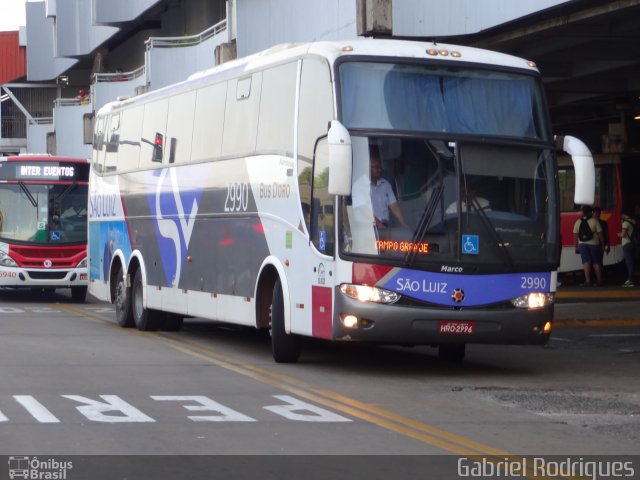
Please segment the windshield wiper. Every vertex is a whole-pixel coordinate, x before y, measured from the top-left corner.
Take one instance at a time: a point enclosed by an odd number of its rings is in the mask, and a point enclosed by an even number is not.
[[[27,197],[34,208],[38,208],[38,204],[36,200],[33,196],[24,182],[20,181],[19,180],[18,184]]]
[[[443,187],[441,183],[435,189],[422,214],[412,240],[414,244],[421,242],[429,228],[433,219],[443,192]],[[409,251],[405,254],[404,263],[408,266],[412,265],[416,256],[416,249],[409,249]]]

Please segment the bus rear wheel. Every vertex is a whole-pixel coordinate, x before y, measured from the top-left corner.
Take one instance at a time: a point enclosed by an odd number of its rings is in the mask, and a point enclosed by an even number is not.
[[[281,281],[278,279],[275,284],[273,289],[271,309],[271,318],[270,327],[272,347],[272,353],[274,360],[278,363],[293,363],[298,360],[300,353],[300,348],[299,339],[294,335],[287,334],[285,330],[284,311],[284,304]]]
[[[145,308],[143,302],[143,289],[142,274],[140,269],[138,269],[135,274],[131,290],[131,306],[133,315],[133,319],[136,326],[140,331],[157,331],[163,321],[162,312],[155,310]]]
[[[122,270],[118,270],[116,274],[117,282],[115,290],[115,304],[116,318],[118,325],[124,328],[131,328],[135,325],[133,318],[131,304],[131,288],[127,286],[126,278],[123,274]]]
[[[71,287],[71,297],[73,302],[76,303],[81,303],[85,301],[88,287],[84,286],[80,286],[82,287]]]
[[[438,351],[438,355],[439,359],[444,361],[451,362],[461,362],[464,360],[466,351],[466,344],[440,344]]]

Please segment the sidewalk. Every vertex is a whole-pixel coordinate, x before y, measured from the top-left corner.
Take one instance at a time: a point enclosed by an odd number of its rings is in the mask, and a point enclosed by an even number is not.
[[[624,288],[618,285],[604,285],[600,287],[583,287],[563,284],[559,286],[556,295],[557,302],[561,302],[569,300],[596,301],[619,300],[636,300],[640,301],[640,286],[629,288]]]
[[[557,289],[556,296],[556,302],[561,303],[569,301],[592,301],[596,302],[622,300],[636,300],[640,301],[640,276],[636,275],[634,279],[636,287],[623,288],[622,285],[626,279],[626,271],[620,264],[616,267],[609,267],[605,268],[604,276],[604,285],[597,287],[582,287],[578,285],[585,281],[582,272],[572,272],[560,275],[558,279],[560,283]]]

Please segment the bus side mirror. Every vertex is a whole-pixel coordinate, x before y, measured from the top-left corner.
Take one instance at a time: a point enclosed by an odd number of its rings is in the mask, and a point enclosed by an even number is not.
[[[580,140],[571,136],[558,136],[556,139],[557,146],[566,152],[571,156],[575,171],[575,182],[574,203],[578,205],[593,205],[595,200],[595,168],[593,158],[591,153],[587,146]]]
[[[339,121],[333,120],[328,132],[329,158],[329,168],[328,193],[331,195],[351,195],[352,171],[352,148],[350,135],[348,131]]]

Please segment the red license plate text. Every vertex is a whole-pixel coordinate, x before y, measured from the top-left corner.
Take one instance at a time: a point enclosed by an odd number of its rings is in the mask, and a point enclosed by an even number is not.
[[[439,333],[442,334],[467,335],[471,335],[475,333],[475,322],[463,321],[439,321]]]

